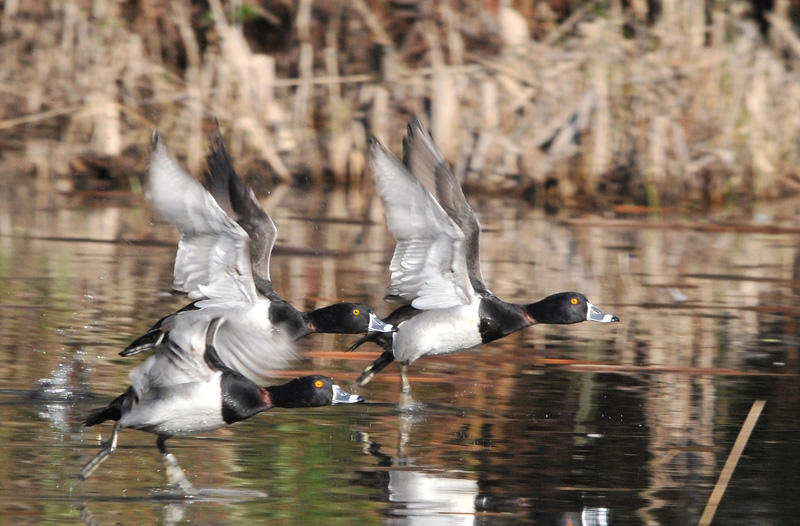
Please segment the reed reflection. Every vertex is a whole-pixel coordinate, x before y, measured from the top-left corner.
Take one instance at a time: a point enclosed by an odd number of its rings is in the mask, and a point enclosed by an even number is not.
[[[468,196],[483,222],[482,272],[496,294],[515,300],[558,289],[578,289],[625,320],[612,335],[582,328],[538,327],[464,354],[429,360],[415,374],[415,396],[426,403],[423,420],[410,424],[403,450],[412,472],[476,483],[475,513],[512,513],[512,517],[554,517],[606,508],[612,524],[695,522],[744,415],[756,396],[769,400],[720,511],[721,522],[734,523],[741,517],[791,522],[797,463],[797,323],[798,242],[794,219],[750,231],[722,228],[730,218],[615,219],[546,214],[519,201]],[[92,404],[81,397],[113,395],[131,367],[115,354],[162,313],[180,307],[184,299],[161,292],[171,276],[176,235],[138,206],[102,203],[63,211],[41,210],[6,198],[0,210],[0,372],[3,385],[0,493],[19,496],[16,508],[71,514],[75,504],[53,500],[41,507],[40,497],[64,495],[71,475],[95,444],[96,434],[77,431],[77,417]],[[382,305],[393,241],[383,222],[380,204],[367,190],[326,192],[290,189],[265,203],[281,227],[272,267],[273,278],[287,301],[307,309],[342,300]],[[180,443],[180,456],[207,485],[281,489],[300,461],[306,473],[320,472],[315,434],[301,448],[285,447],[302,441],[295,435],[274,438],[270,451],[287,450],[280,463],[265,463],[265,445],[247,442],[255,428]],[[386,509],[403,511],[403,505],[389,500],[388,474],[378,490],[361,480],[381,476],[380,462],[359,452],[347,452],[326,464],[325,479],[337,476],[343,465],[358,467],[356,496],[342,479],[343,492],[319,498],[339,507],[360,499],[355,515],[370,520],[387,518]],[[360,392],[370,400],[392,403],[392,409],[369,406],[354,428],[367,433],[391,459],[398,459],[402,424],[395,410],[400,376],[389,370]],[[161,478],[139,476],[157,469],[149,437],[132,436],[120,459],[103,477],[93,495],[146,494]],[[350,357],[340,353],[352,339],[318,334],[300,346],[310,359],[301,367],[351,381],[377,352]],[[32,398],[44,378],[80,397],[65,402]],[[196,522],[228,519],[195,503],[186,514]],[[122,517],[129,522],[154,506],[134,503]],[[286,496],[283,511],[304,509]],[[103,523],[94,500],[88,500],[92,512]],[[330,421],[326,432],[340,428],[342,421]],[[220,473],[218,465],[245,467]],[[270,430],[276,419],[258,424]],[[734,222],[752,224],[747,216]]]

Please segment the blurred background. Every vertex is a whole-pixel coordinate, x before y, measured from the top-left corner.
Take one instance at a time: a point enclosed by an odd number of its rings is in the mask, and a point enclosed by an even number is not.
[[[800,139],[800,36],[800,4],[795,0],[705,1],[673,0],[454,0],[439,2],[423,0],[308,0],[220,1],[3,0],[2,4],[0,71],[0,146],[3,169],[48,191],[52,199],[82,191],[135,188],[154,126],[163,130],[192,172],[202,168],[205,142],[204,123],[218,119],[242,171],[285,181],[361,182],[365,174],[365,137],[370,132],[397,149],[410,114],[425,117],[440,147],[466,185],[484,191],[520,194],[543,201],[605,206],[624,203],[667,206],[703,206],[785,196],[800,189],[797,171]]]
[[[798,162],[800,147],[800,5],[796,0],[748,1],[613,0],[608,2],[451,0],[140,1],[0,0],[0,490],[0,524],[249,524],[266,520],[280,524],[540,524],[564,526],[696,524],[754,399],[767,403],[721,502],[714,524],[782,525],[796,522],[796,488],[800,486],[800,359],[800,212]],[[170,446],[195,486],[247,490],[240,499],[171,499],[160,492],[165,482],[152,435],[123,430],[118,451],[85,483],[74,476],[110,433],[110,425],[87,429],[80,424],[87,411],[122,392],[138,359],[118,357],[119,350],[186,299],[169,291],[178,234],[151,211],[141,189],[153,127],[195,177],[203,172],[209,132],[217,120],[233,160],[279,228],[271,272],[278,293],[307,310],[341,300],[368,302],[381,315],[392,310],[383,300],[393,246],[366,162],[366,136],[372,132],[399,155],[408,118],[414,113],[428,123],[483,224],[481,264],[488,286],[503,299],[525,303],[560,290],[582,290],[597,307],[620,316],[621,324],[534,327],[473,351],[419,361],[409,369],[418,410],[398,411],[399,373],[393,365],[360,390],[351,383],[378,352],[374,346],[343,353],[353,338],[317,334],[298,343],[306,359],[282,377],[313,372],[329,374],[370,401],[357,407],[271,412],[210,434],[170,440]]]

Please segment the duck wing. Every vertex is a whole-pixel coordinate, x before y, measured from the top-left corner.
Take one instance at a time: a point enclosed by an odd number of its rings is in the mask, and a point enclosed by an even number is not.
[[[175,259],[173,288],[186,293],[192,298],[211,298],[223,300],[238,300],[252,303],[256,302],[256,288],[253,280],[249,245],[250,240],[246,231],[225,213],[208,191],[188,174],[170,154],[158,133],[154,131],[152,139],[152,154],[148,173],[149,187],[147,195],[154,208],[182,233]]]
[[[253,306],[240,303],[228,303],[211,300],[198,301],[199,309],[179,312],[166,319],[161,328],[170,335],[156,350],[154,357],[164,354],[171,356],[169,349],[181,350],[182,363],[178,361],[176,367],[187,370],[191,374],[197,374],[196,362],[204,360],[208,362],[204,355],[208,333],[213,333],[213,343],[217,358],[225,366],[260,384],[266,383],[273,375],[273,370],[286,368],[298,358],[294,345],[286,334],[269,322],[267,316],[268,302],[260,302]],[[174,357],[168,359],[175,361]]]
[[[136,394],[141,397],[144,393],[160,389],[166,389],[176,386],[209,381],[215,372],[203,358],[205,345],[201,348],[184,348],[171,341],[166,341],[158,346],[155,350],[142,364],[131,371],[129,375],[130,382]]]
[[[384,204],[387,223],[397,242],[390,266],[391,282],[388,288],[386,300],[395,303],[409,303],[418,310],[438,309],[471,303],[477,298],[470,283],[466,266],[464,233],[450,217],[429,191],[408,170],[405,165],[390,152],[374,137],[369,137],[370,163],[376,179],[378,191]]]
[[[466,199],[458,180],[428,131],[424,127],[419,119],[414,117],[409,124],[404,144],[404,156],[403,161],[410,171],[436,199],[449,216],[464,233],[467,270],[471,284],[478,294],[489,292],[483,281],[480,266],[480,224],[476,215]]]
[[[224,145],[219,129],[217,127],[211,140],[211,151],[207,158],[207,169],[205,174],[206,186],[211,194],[223,210],[241,226],[248,234],[250,243],[249,247],[252,273],[256,288],[266,297],[273,292],[269,272],[270,258],[277,236],[277,228],[270,216],[264,211],[251,188],[245,184],[236,172]]]

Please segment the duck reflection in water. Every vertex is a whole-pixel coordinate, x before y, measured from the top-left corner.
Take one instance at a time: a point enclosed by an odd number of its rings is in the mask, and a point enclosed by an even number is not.
[[[356,382],[363,386],[395,359],[402,364],[403,393],[410,393],[410,387],[405,373],[407,366],[423,356],[453,353],[492,341],[534,324],[570,324],[588,321],[606,323],[619,321],[618,316],[601,312],[583,294],[576,292],[560,292],[530,304],[513,304],[500,300],[485,285],[481,274],[479,258],[480,225],[455,176],[430,135],[418,119],[412,119],[404,143],[404,157],[402,163],[374,137],[369,138],[369,159],[384,206],[388,226],[396,240],[396,246],[390,265],[391,280],[385,300],[400,305],[385,321],[397,327],[395,332],[367,335],[353,344],[350,351],[367,341],[377,342],[385,351],[365,369]]]
[[[478,480],[470,478],[471,474],[465,471],[443,471],[439,469],[428,469],[414,465],[414,459],[406,456],[406,448],[413,426],[425,420],[423,413],[418,412],[414,415],[406,413],[400,415],[400,432],[399,449],[397,459],[383,452],[379,443],[372,441],[367,433],[357,432],[356,437],[363,445],[366,453],[377,458],[381,466],[389,469],[375,473],[383,478],[383,482],[388,492],[388,501],[397,505],[389,511],[392,517],[403,517],[403,524],[470,526],[474,524],[476,508],[475,504],[479,494]]]
[[[497,479],[483,469],[480,462],[465,462],[472,466],[472,470],[448,468],[444,459],[453,457],[453,451],[442,451],[445,447],[431,447],[429,432],[425,428],[432,406],[421,406],[414,413],[402,411],[398,414],[398,436],[396,457],[382,450],[382,445],[365,432],[357,431],[354,438],[362,444],[365,453],[377,459],[380,469],[362,471],[360,483],[370,487],[381,487],[386,489],[386,499],[391,505],[384,511],[390,524],[450,525],[469,526],[480,524],[498,515],[511,518],[510,523],[522,519],[533,519],[536,524],[554,524],[566,526],[610,526],[610,508],[589,505],[585,493],[570,499],[569,492],[559,491],[554,505],[553,495],[538,495],[524,490],[514,496],[514,487],[507,488],[497,484]],[[463,415],[447,415],[447,407],[436,408],[436,428],[456,428],[455,421],[463,422]],[[495,418],[485,414],[474,427],[483,435],[489,428],[487,419]],[[414,429],[426,436],[424,444],[414,440]],[[384,431],[392,426],[388,420],[384,420]]]

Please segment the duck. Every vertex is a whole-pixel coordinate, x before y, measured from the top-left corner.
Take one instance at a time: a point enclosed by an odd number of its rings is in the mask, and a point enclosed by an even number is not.
[[[264,387],[222,362],[215,343],[221,329],[230,324],[235,331],[256,331],[258,338],[269,344],[271,352],[267,354],[246,349],[241,350],[243,361],[258,363],[265,378],[273,368],[281,367],[293,354],[293,342],[283,334],[261,330],[236,318],[216,317],[204,325],[205,335],[180,344],[168,338],[161,342],[141,365],[131,371],[129,388],[105,406],[92,410],[84,420],[84,426],[94,426],[110,420],[115,422],[109,439],[104,446],[79,472],[78,479],[85,480],[117,449],[119,429],[130,428],[157,434],[156,444],[162,456],[170,486],[186,495],[198,494],[173,455],[166,448],[166,440],[172,437],[198,434],[232,424],[273,408],[297,408],[359,403],[365,400],[360,396],[348,393],[329,377],[321,375],[302,376],[283,384]]]
[[[413,117],[408,124],[402,162],[373,136],[368,137],[369,161],[384,208],[387,224],[397,243],[389,267],[391,276],[385,300],[400,307],[383,319],[396,329],[384,334],[365,335],[349,347],[350,351],[370,340],[384,348],[383,353],[362,371],[356,382],[363,387],[378,373],[394,361],[401,363],[403,393],[411,391],[406,374],[407,366],[425,356],[447,354],[472,348],[498,339],[535,324],[572,324],[587,321],[605,323],[621,321],[616,315],[604,313],[579,292],[558,292],[529,304],[508,303],[495,296],[486,286],[480,268],[480,224],[453,172],[431,136],[418,118]]]
[[[145,333],[120,352],[123,357],[154,349],[169,337],[181,341],[193,337],[182,332],[205,329],[194,321],[237,316],[265,329],[279,332],[293,341],[314,333],[334,333],[355,334],[393,331],[393,327],[377,317],[370,307],[360,302],[342,302],[306,312],[296,309],[274,290],[269,274],[270,258],[277,235],[275,223],[259,204],[252,189],[239,177],[227,152],[218,127],[216,126],[207,160],[206,181],[208,189],[189,175],[171,154],[157,131],[152,134],[152,154],[147,175],[148,199],[154,209],[181,232],[174,264],[172,288],[195,300],[181,309],[160,319]],[[268,344],[246,339],[253,331],[235,335],[228,329],[232,324],[224,324],[217,339],[220,357],[225,364],[247,376],[250,365],[235,360],[246,355],[244,349],[269,351]]]

